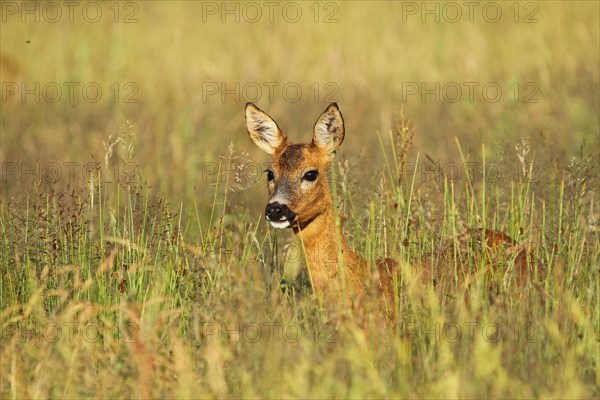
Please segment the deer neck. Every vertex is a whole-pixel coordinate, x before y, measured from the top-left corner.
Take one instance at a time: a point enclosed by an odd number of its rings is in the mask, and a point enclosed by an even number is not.
[[[307,262],[315,289],[319,292],[330,292],[341,289],[342,285],[339,265],[342,260],[344,264],[345,280],[348,285],[356,286],[357,279],[355,275],[356,267],[361,263],[361,259],[350,249],[343,237],[341,226],[336,229],[333,204],[313,219],[295,228],[294,232],[304,248]]]

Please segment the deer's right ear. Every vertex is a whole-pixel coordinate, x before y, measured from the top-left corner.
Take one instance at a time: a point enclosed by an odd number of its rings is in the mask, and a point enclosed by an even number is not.
[[[268,115],[253,104],[251,103],[247,103],[245,109],[246,126],[251,140],[262,150],[269,154],[274,154],[277,148],[278,148],[286,141],[286,137],[281,131],[275,121]]]

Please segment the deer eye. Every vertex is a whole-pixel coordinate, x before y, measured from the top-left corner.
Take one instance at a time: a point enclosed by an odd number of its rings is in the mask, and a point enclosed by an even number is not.
[[[267,170],[264,171],[267,172],[267,178],[269,182],[273,181],[274,179],[274,175],[273,171],[267,169]]]
[[[310,181],[312,181],[311,182],[316,180],[318,176],[318,171],[316,170],[312,170],[307,172],[306,172],[303,177],[303,180]]]

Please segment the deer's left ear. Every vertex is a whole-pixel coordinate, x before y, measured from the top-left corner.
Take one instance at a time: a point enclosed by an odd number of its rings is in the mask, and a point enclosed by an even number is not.
[[[342,115],[336,103],[331,103],[318,119],[314,127],[313,144],[326,150],[330,153],[336,150],[342,143],[344,139],[344,123]]]

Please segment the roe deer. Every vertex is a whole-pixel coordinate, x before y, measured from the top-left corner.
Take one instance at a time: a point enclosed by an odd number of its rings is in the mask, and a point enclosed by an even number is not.
[[[327,169],[333,153],[343,142],[345,133],[343,117],[336,103],[330,104],[316,121],[313,131],[313,137],[311,143],[292,144],[273,119],[253,104],[247,103],[245,109],[246,126],[251,139],[260,149],[273,156],[272,166],[267,170],[268,187],[270,198],[265,211],[265,217],[274,228],[280,229],[291,228],[304,247],[312,285],[316,293],[325,297],[338,296],[344,291],[348,297],[358,295],[364,291],[366,283],[373,279],[378,280],[389,310],[393,309],[394,300],[392,279],[398,267],[394,260],[387,258],[378,261],[372,277],[368,263],[349,248],[340,231],[336,231],[334,208],[327,177]],[[487,246],[495,247],[500,244],[511,246],[516,243],[508,236],[501,232],[486,230],[483,235]],[[515,261],[517,279],[527,278],[528,263],[525,250],[520,250]],[[423,280],[435,281],[431,263],[423,262]],[[482,237],[482,230],[471,230],[471,236]],[[449,258],[437,255],[437,260],[443,262]]]

